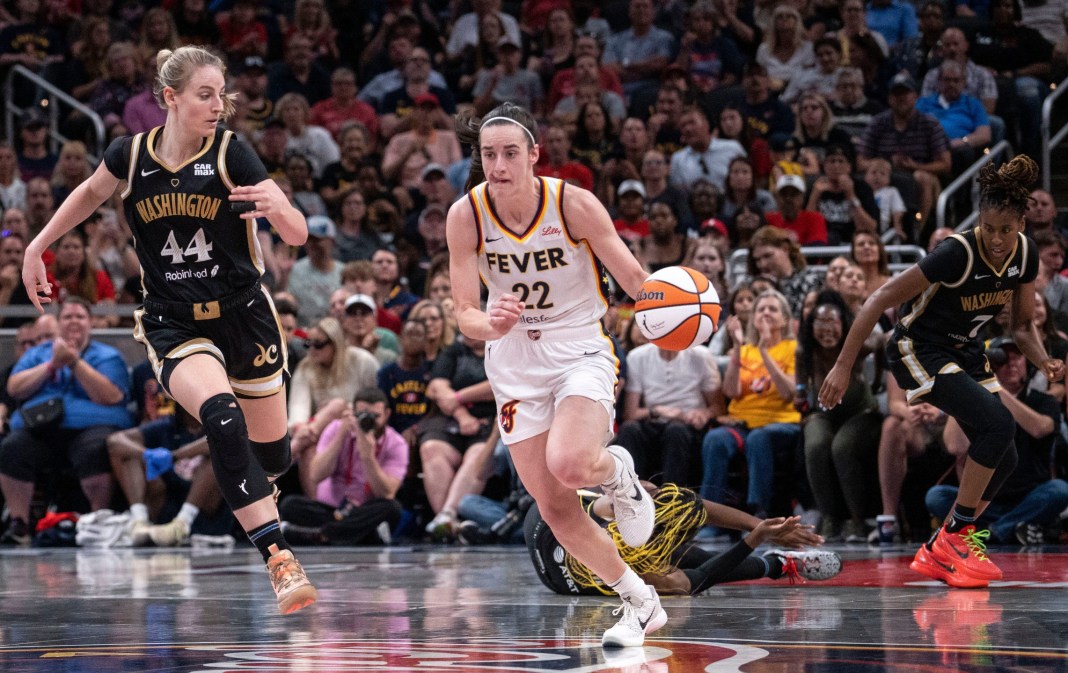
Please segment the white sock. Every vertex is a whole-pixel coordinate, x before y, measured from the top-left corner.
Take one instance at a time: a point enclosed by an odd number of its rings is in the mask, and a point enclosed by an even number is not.
[[[149,522],[149,517],[147,507],[145,504],[141,503],[130,504],[130,512],[133,520],[139,522]]]
[[[634,601],[636,605],[649,596],[646,584],[629,566],[622,576],[614,582],[609,583],[609,587],[613,589],[622,598],[629,601]]]
[[[200,511],[198,507],[188,502],[185,502],[180,511],[175,518],[183,520],[187,524],[190,529]]]
[[[624,462],[613,454],[609,453],[608,455],[612,458],[614,466],[613,471],[609,478],[602,482],[602,486],[606,489],[614,489],[620,482],[624,469]]]

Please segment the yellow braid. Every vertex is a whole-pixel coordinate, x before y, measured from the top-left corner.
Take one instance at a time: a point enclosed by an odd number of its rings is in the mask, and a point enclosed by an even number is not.
[[[669,483],[663,485],[654,498],[655,508],[655,526],[650,541],[639,547],[630,547],[623,542],[616,522],[611,522],[607,528],[623,560],[640,575],[669,573],[672,568],[670,561],[676,550],[692,538],[708,519],[700,497],[691,490]],[[594,573],[569,554],[565,554],[565,564],[572,578],[579,586],[595,589],[606,595],[614,594]]]

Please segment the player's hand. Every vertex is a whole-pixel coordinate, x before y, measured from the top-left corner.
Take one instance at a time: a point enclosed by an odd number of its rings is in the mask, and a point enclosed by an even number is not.
[[[22,281],[29,298],[38,311],[43,313],[43,304],[51,303],[51,286],[48,281],[46,268],[40,254],[32,245],[26,248],[22,272]]]
[[[525,307],[516,295],[504,294],[491,304],[488,312],[490,327],[502,336],[510,331],[518,320]]]
[[[292,207],[280,190],[276,192],[257,185],[238,186],[233,189],[228,197],[231,202],[238,201],[254,202],[255,210],[240,213],[239,217],[243,219],[269,218],[273,214],[278,214]]]
[[[849,368],[844,367],[836,362],[826,377],[819,391],[818,398],[821,407],[825,409],[831,409],[839,404],[848,385],[850,373]]]
[[[817,533],[812,525],[803,525],[799,524],[792,528],[784,528],[780,531],[774,534],[769,536],[767,541],[778,546],[797,549],[799,548],[819,546],[825,542],[824,538]]]
[[[1065,362],[1062,360],[1054,358],[1049,358],[1043,362],[1042,368],[1047,378],[1051,382],[1055,382],[1063,379],[1065,370]]]
[[[770,518],[760,521],[749,534],[746,538],[747,544],[754,548],[760,545],[765,541],[773,538],[777,535],[782,534],[795,530],[799,524],[800,518],[795,516],[787,518],[782,517]]]

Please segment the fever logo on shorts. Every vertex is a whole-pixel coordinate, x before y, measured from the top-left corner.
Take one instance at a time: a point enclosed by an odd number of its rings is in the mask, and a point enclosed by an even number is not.
[[[277,346],[273,344],[266,348],[258,343],[255,346],[259,349],[260,353],[254,360],[252,364],[256,367],[260,367],[266,364],[275,364],[278,359],[278,351]]]
[[[512,400],[502,406],[499,413],[500,417],[500,425],[502,430],[506,433],[510,433],[514,428],[515,413],[519,400]]]

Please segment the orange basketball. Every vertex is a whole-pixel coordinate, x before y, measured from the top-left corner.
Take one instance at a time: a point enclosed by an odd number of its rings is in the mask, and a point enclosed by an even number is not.
[[[698,271],[683,266],[670,266],[651,274],[642,285],[636,299],[634,318],[643,334],[653,343],[666,350],[681,351],[695,345],[706,344],[717,328],[721,310],[718,294],[709,280]]]

